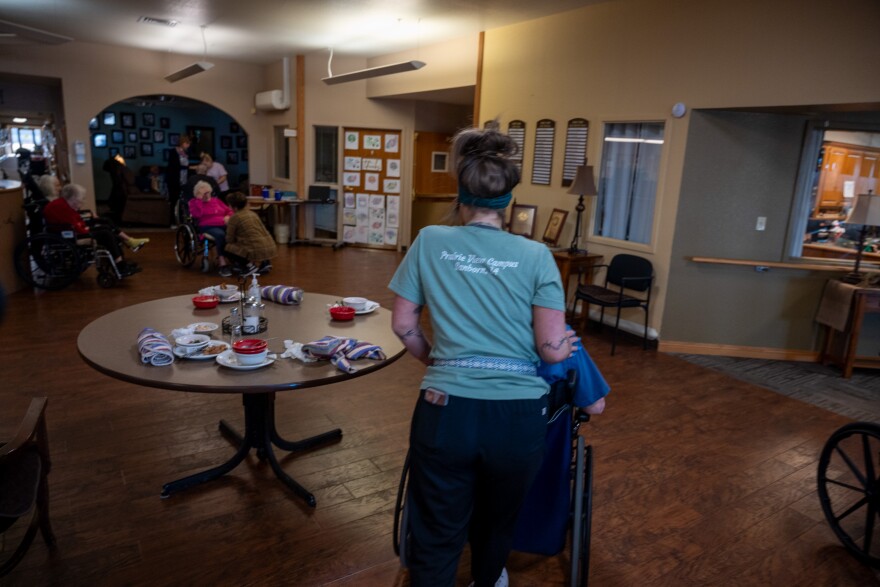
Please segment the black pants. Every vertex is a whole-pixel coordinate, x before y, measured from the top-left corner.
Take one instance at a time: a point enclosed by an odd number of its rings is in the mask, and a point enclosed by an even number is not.
[[[470,541],[472,558],[471,567],[476,587],[493,587],[505,564],[509,553],[520,506],[541,464],[544,448],[547,420],[547,398],[535,400],[478,400],[449,396],[447,405],[432,404],[425,400],[423,390],[414,412],[410,437],[410,477],[407,504],[411,537],[409,562],[412,587],[448,587],[454,585],[458,562],[466,541]]]
[[[122,258],[122,253],[117,235],[113,229],[105,225],[98,225],[91,228],[89,232],[96,242],[108,251],[112,256],[114,260]]]

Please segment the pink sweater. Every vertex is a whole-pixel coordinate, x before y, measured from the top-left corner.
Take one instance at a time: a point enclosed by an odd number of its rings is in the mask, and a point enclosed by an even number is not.
[[[232,210],[218,198],[213,197],[206,202],[194,197],[189,203],[190,212],[193,218],[200,227],[209,227],[214,226],[225,227],[224,217],[232,215]]]

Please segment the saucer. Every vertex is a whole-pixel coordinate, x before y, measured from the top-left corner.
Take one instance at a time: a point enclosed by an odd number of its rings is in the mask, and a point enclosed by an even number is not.
[[[172,349],[175,356],[182,359],[195,360],[212,360],[217,359],[218,355],[229,350],[230,346],[229,344],[223,341],[214,340],[210,342],[204,347],[201,348],[196,351],[182,347],[176,346]],[[203,351],[209,347],[218,346],[216,345],[221,345],[225,348],[220,353],[206,354]]]
[[[266,359],[264,362],[254,365],[243,365],[239,363],[235,354],[231,349],[229,349],[216,356],[216,362],[222,366],[236,370],[252,370],[264,367],[270,365],[275,361],[276,355],[271,353],[267,355]]]
[[[356,310],[354,314],[359,315],[367,314],[371,313],[380,307],[379,303],[371,301],[368,301],[364,309],[362,310]]]

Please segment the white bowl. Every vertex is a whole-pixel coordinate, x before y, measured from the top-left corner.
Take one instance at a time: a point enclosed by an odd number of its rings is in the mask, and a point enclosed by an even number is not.
[[[239,353],[233,351],[237,362],[242,365],[257,365],[265,362],[268,354],[268,349],[261,352],[249,354]]]
[[[369,302],[369,300],[365,298],[361,297],[347,297],[342,300],[344,305],[354,308],[356,311],[360,311],[364,310]]]
[[[238,286],[232,285],[228,285],[222,286],[216,286],[213,288],[215,294],[222,300],[228,300],[240,292],[239,291]]]
[[[219,329],[219,325],[215,323],[207,322],[199,322],[188,325],[187,329],[192,329],[194,334],[201,334],[209,336],[213,336],[215,332]]]
[[[178,337],[174,340],[176,345],[185,349],[193,350],[207,345],[211,340],[210,336],[202,334],[193,334],[191,335],[186,335]]]

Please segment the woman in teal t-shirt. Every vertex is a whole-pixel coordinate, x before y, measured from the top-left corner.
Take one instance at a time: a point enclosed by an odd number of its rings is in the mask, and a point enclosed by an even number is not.
[[[428,366],[414,414],[410,434],[410,477],[407,503],[411,550],[408,558],[412,587],[454,585],[457,564],[466,541],[471,543],[471,567],[476,587],[507,586],[506,565],[519,508],[542,459],[547,420],[546,383],[537,373],[537,361],[558,362],[569,357],[578,339],[565,325],[563,289],[555,262],[545,245],[502,230],[505,209],[521,176],[511,157],[517,152],[514,141],[496,130],[468,129],[458,134],[451,149],[460,187],[455,209],[463,226],[428,226],[420,232],[389,285],[396,294],[393,311],[393,328],[410,353]],[[434,343],[426,340],[419,325],[422,309],[429,307]]]

